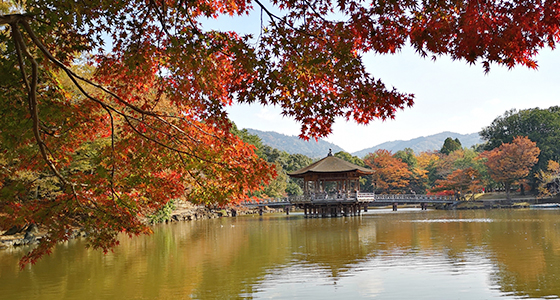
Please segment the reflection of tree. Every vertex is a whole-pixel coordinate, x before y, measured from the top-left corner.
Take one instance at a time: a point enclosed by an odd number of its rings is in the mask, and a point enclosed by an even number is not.
[[[560,273],[560,233],[558,229],[558,217],[557,213],[529,211],[523,214],[523,218],[514,222],[497,222],[492,224],[490,245],[499,269],[494,279],[504,292],[538,298],[551,295],[560,296],[560,287],[558,283],[558,277]]]
[[[477,266],[478,260],[493,262],[495,271],[490,280],[504,292],[531,297],[543,297],[549,295],[560,295],[557,278],[560,273],[560,235],[557,212],[513,211],[501,210],[481,211],[434,211],[426,213],[378,213],[351,218],[306,219],[295,217],[244,217],[175,224],[155,227],[155,235],[122,240],[115,253],[104,256],[97,252],[84,250],[79,240],[58,246],[53,254],[22,273],[13,268],[21,253],[0,252],[0,290],[11,299],[30,299],[48,286],[71,298],[91,298],[97,295],[110,294],[115,298],[229,298],[252,294],[271,276],[280,277],[297,270],[304,274],[335,279],[350,276],[365,262],[375,260],[399,263],[442,261],[454,271],[463,272],[466,265]]]

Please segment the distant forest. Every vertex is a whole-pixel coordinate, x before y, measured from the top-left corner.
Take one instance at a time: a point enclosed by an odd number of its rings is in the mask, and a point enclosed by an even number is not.
[[[360,166],[376,170],[376,174],[362,178],[360,190],[365,191],[374,191],[378,193],[397,193],[472,194],[485,190],[517,190],[521,192],[531,190],[545,195],[556,194],[559,189],[560,167],[560,108],[555,106],[547,109],[510,110],[498,117],[479,133],[467,135],[459,135],[448,132],[407,141],[390,142],[385,144],[392,147],[410,146],[396,151],[378,146],[350,154],[333,144],[322,141],[318,143],[294,142],[297,138],[276,133],[253,130],[234,130],[243,140],[255,146],[259,156],[268,162],[276,165],[278,176],[273,182],[254,195],[262,198],[298,195],[302,193],[300,182],[290,178],[287,174],[308,165],[325,156],[329,148],[333,149],[335,156]],[[417,151],[412,147],[415,144],[431,145],[429,150]],[[308,152],[318,154],[305,155],[297,151],[298,144]],[[280,149],[269,145],[272,138]],[[290,151],[284,150],[290,146]]]

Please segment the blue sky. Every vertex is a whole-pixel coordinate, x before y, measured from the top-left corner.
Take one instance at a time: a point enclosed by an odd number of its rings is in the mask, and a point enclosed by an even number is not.
[[[493,65],[489,74],[485,74],[481,65],[469,65],[463,61],[452,61],[447,57],[439,57],[436,61],[418,56],[412,48],[405,48],[399,53],[392,55],[365,54],[364,59],[365,65],[373,77],[382,80],[389,88],[394,87],[401,92],[415,94],[415,106],[398,112],[395,119],[386,121],[375,120],[366,126],[339,119],[333,127],[333,132],[326,140],[334,143],[351,153],[389,141],[409,139],[449,131],[465,134],[478,132],[509,109],[544,108],[560,104],[560,51],[545,49],[536,57],[539,65],[538,71],[519,66],[510,70],[504,67]],[[274,131],[290,135],[299,135],[300,125],[291,119],[280,116],[281,110],[272,106],[248,105],[234,105],[228,109],[229,117],[241,128],[252,128],[267,131]],[[233,29],[242,33],[258,32],[260,24],[257,14],[243,19],[234,19],[227,17],[205,24],[205,28]]]

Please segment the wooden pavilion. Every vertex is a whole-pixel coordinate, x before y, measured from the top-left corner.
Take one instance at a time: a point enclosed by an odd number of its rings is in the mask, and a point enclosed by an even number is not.
[[[332,150],[329,154],[324,158],[308,166],[294,172],[287,174],[291,177],[303,179],[303,185],[304,195],[297,198],[293,198],[289,201],[303,210],[306,216],[318,216],[359,215],[361,208],[367,209],[367,204],[375,199],[373,193],[361,193],[360,190],[359,180],[361,176],[373,174],[374,171],[348,162],[332,155]]]

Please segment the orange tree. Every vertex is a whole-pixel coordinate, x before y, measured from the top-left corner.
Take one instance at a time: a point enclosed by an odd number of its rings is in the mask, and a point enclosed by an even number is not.
[[[504,143],[499,147],[481,154],[482,157],[486,158],[486,164],[489,174],[494,181],[502,183],[506,191],[507,199],[510,199],[510,191],[511,185],[520,179],[525,178],[529,173],[531,169],[538,161],[538,156],[541,150],[535,145],[537,144],[526,137],[519,136],[514,138],[511,143]]]
[[[382,149],[380,149],[364,157],[364,163],[376,172],[372,176],[372,183],[376,192],[385,193],[406,193],[410,190],[409,185],[412,174],[408,167],[408,165],[399,158],[394,157],[390,151]]]
[[[448,191],[452,191],[459,195],[463,195],[467,192],[472,192],[474,198],[474,193],[482,188],[480,177],[480,173],[475,168],[470,167],[465,169],[458,169],[454,171],[450,174],[444,179],[436,181],[436,187],[432,190],[433,192]]]
[[[432,188],[435,183],[437,179],[437,170],[438,162],[441,158],[439,154],[430,150],[429,152],[422,152],[416,156],[418,169],[423,175],[428,177],[425,183],[426,189]]]
[[[420,163],[417,156],[411,148],[406,148],[403,150],[397,151],[393,156],[400,159],[409,166],[407,167],[411,173],[410,180],[410,190],[414,191],[415,193],[424,194],[426,193],[426,189],[428,186],[428,171],[425,166],[426,162],[425,161],[421,162],[424,166],[420,167]]]
[[[329,1],[273,0],[269,3],[253,0],[186,1],[182,0],[75,1],[16,0],[0,2],[0,111],[0,179],[2,191],[0,229],[32,223],[39,223],[48,230],[47,237],[22,263],[32,261],[49,251],[57,241],[68,239],[71,226],[86,227],[91,245],[107,250],[117,243],[116,232],[135,234],[150,231],[140,220],[146,213],[165,204],[169,198],[182,195],[195,202],[223,204],[240,199],[269,179],[275,171],[255,156],[253,149],[231,134],[225,107],[234,103],[256,103],[281,106],[284,114],[302,123],[302,138],[327,136],[337,116],[365,124],[375,119],[393,118],[397,110],[413,105],[413,96],[389,89],[366,71],[361,55],[368,52],[394,53],[408,43],[422,55],[446,55],[472,63],[481,62],[487,71],[493,62],[511,67],[517,64],[537,67],[532,57],[544,46],[554,47],[559,37],[560,4],[555,1],[391,1]],[[232,31],[204,30],[204,20],[221,16],[242,16],[254,11],[261,14],[258,39]],[[80,60],[96,70],[91,76],[82,76],[72,65]],[[50,186],[47,192],[37,188],[38,181]]]

